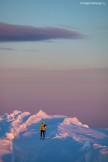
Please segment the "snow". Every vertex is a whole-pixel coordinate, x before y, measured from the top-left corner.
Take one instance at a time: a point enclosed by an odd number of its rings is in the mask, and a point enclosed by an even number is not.
[[[65,118],[62,124],[63,125],[69,125],[73,124],[84,127],[89,128],[89,126],[81,123],[76,117],[72,118],[66,117],[68,118]]]
[[[102,132],[97,131],[90,128],[88,128],[90,127],[86,125],[81,123],[78,119],[74,117],[75,118],[71,118],[65,117],[67,118],[64,118],[63,122],[60,123],[58,127],[58,131],[56,135],[56,138],[67,137],[72,137],[74,140],[82,142],[87,141],[93,142],[94,140],[95,139],[99,139],[108,137]]]
[[[100,152],[102,154],[107,155],[108,153],[108,148],[106,147],[105,147],[101,149]]]
[[[8,121],[10,121],[14,120],[14,118],[18,115],[22,113],[21,111],[14,110],[13,113],[12,113],[9,115],[7,115]]]
[[[7,159],[7,162],[10,161],[11,162],[12,160],[11,151],[12,153],[12,142],[6,139],[0,139],[0,162],[6,161]],[[4,157],[6,157],[7,155],[8,159]]]
[[[26,112],[22,113],[18,111],[14,111],[11,115],[8,116],[12,116],[15,120],[12,120],[10,132],[7,132],[6,134],[7,138],[12,140],[13,139],[22,131],[24,131],[27,127],[28,126],[25,121],[24,123],[23,120],[23,119],[31,114],[28,112]],[[18,115],[17,117],[16,115],[17,115]],[[15,115],[16,117],[15,119]]]
[[[49,118],[49,114],[48,116],[44,111],[40,110],[36,115],[39,117],[44,118]]]
[[[2,119],[4,118],[0,117],[0,122],[4,120]]]
[[[6,114],[0,118],[0,162],[46,162],[44,161],[51,162],[51,161],[58,162],[72,162],[70,161],[77,162],[108,162],[108,129],[92,129],[87,125],[82,123],[75,117],[67,117],[63,115],[49,115],[45,112],[41,110],[32,116],[29,112],[23,112],[15,110],[11,115]],[[47,125],[46,139],[40,141],[40,134],[39,129],[42,121],[44,121]]]

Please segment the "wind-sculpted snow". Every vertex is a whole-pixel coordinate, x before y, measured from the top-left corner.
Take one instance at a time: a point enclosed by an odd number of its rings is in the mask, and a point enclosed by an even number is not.
[[[13,121],[18,115],[22,113],[21,111],[14,110],[13,113],[12,112],[9,116],[6,112],[3,116],[0,117],[0,121],[4,121],[3,120],[10,122],[8,121]]]
[[[0,117],[0,162],[52,162],[50,161],[58,162],[62,161],[63,162],[100,162],[108,162],[108,129],[92,129],[87,125],[82,123],[75,117],[70,118],[63,115],[49,115],[41,110],[37,114],[32,115],[28,112],[23,112],[15,110],[11,115],[6,114]],[[42,121],[44,121],[47,125],[46,137],[44,141],[40,141],[40,132],[39,128]]]
[[[55,138],[59,138],[72,137],[74,140],[82,142],[80,141],[88,141],[92,142],[96,139],[100,139],[108,137],[103,133],[89,128],[89,126],[81,123],[78,119],[74,117],[75,118],[67,118],[69,117],[65,118],[63,122],[61,123],[60,124],[58,128],[58,133]]]
[[[4,158],[4,161],[8,160],[7,161],[7,162],[10,161],[11,162],[12,160],[11,151],[12,153],[12,142],[6,139],[0,139],[0,162],[2,162]],[[5,158],[5,155],[7,155],[7,158]]]
[[[72,118],[67,118],[69,117],[65,118],[62,124],[63,125],[69,125],[73,124],[79,126],[89,128],[89,126],[81,123],[76,117]]]
[[[27,127],[31,126],[30,125],[38,122],[44,118],[44,119],[57,118],[61,116],[52,116],[48,115],[44,112],[41,110],[37,113],[38,114],[32,115],[30,117],[30,113],[28,112],[26,112],[22,113],[18,111],[19,112],[14,111],[16,112],[11,114],[13,115],[10,114],[8,118],[10,118],[12,116],[13,119],[14,117],[14,121],[12,118],[11,122],[12,120],[11,126],[12,124],[12,127],[9,132],[6,133],[6,136],[10,139],[14,139],[18,134],[19,136],[19,133],[27,129]],[[27,120],[26,121],[22,120],[26,117],[28,116]]]
[[[8,114],[7,117],[8,121],[12,121],[18,116],[21,114],[22,116],[22,112],[20,111],[14,110],[13,113],[12,112],[9,116]]]
[[[15,118],[16,113],[15,116],[13,112],[13,115],[12,115],[14,119],[15,120],[12,120],[10,131],[11,132],[7,132],[6,135],[9,139],[14,139],[14,137],[18,135],[21,131],[25,130],[27,126],[24,122],[23,124],[24,121],[24,118],[30,115],[30,113],[29,112],[26,112],[22,113],[18,113],[18,114]]]

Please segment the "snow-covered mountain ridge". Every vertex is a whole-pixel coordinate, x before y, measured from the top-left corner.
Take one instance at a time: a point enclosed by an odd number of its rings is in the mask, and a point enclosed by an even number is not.
[[[49,115],[45,112],[41,110],[35,114],[33,115],[32,115],[28,112],[23,112],[15,110],[10,115],[6,114],[2,116],[0,116],[0,162],[16,162],[16,161],[21,162],[35,162],[35,161],[39,162],[43,162],[44,160],[44,156],[50,155],[48,160],[47,158],[47,162],[51,162],[51,158],[52,158],[56,159],[54,161],[58,162],[62,160],[69,162],[73,160],[75,161],[73,162],[107,162],[108,160],[108,129],[102,129],[101,131],[97,129],[93,129],[89,128],[89,126],[80,122],[76,117],[69,117],[62,115]],[[40,125],[43,120],[47,125],[47,127],[46,140],[40,143],[39,135],[39,131]],[[41,154],[41,152],[46,146],[48,150],[47,150],[43,153],[45,154],[42,159]],[[55,149],[59,151],[55,153],[55,156],[51,153],[51,149],[54,153]],[[77,156],[74,150],[75,150],[75,148],[79,155]],[[22,153],[20,152],[24,152],[23,153],[22,157],[18,155]],[[69,156],[67,161],[65,156]],[[7,154],[9,160],[7,161]],[[70,152],[73,150],[74,153]],[[31,156],[32,159],[30,159],[30,154]],[[60,152],[59,156],[58,152]],[[65,145],[66,149],[64,147]],[[35,154],[34,152],[35,149]]]

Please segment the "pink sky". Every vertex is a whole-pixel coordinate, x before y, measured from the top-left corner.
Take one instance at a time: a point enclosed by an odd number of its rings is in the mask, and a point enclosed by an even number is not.
[[[75,116],[79,118],[83,122],[89,125],[96,127],[107,127],[108,101],[107,97],[108,95],[108,69],[97,69],[63,70],[48,70],[22,69],[6,69],[4,68],[0,70],[0,96],[1,100],[0,107],[0,113],[2,116],[5,112],[9,113],[16,109],[23,111],[28,111],[31,113],[36,113],[39,109],[43,109],[45,111],[50,114],[64,114],[70,116]]]

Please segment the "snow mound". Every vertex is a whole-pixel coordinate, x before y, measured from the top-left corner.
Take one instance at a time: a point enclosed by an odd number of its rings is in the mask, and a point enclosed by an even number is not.
[[[7,120],[8,120],[8,116],[10,116],[6,113],[2,116],[0,116],[0,121]]]
[[[23,112],[15,110],[14,109],[13,114],[12,112],[9,116],[8,114],[7,117],[8,121],[11,121],[15,119],[17,115],[21,114]]]
[[[101,149],[100,152],[101,154],[106,155],[108,155],[108,147],[105,147]],[[108,157],[108,156],[107,156],[107,157]]]
[[[100,144],[95,143],[94,145],[93,143],[93,147],[96,148],[105,148],[107,147]]]
[[[6,162],[8,161],[13,162],[17,161],[22,162],[37,162],[35,161],[42,162],[46,161],[49,162],[54,161],[58,162],[62,161],[63,162],[69,161],[78,162],[108,162],[108,129],[95,129],[89,128],[89,126],[82,123],[75,117],[71,118],[61,115],[49,115],[45,112],[41,110],[32,116],[29,112],[23,112],[15,110],[11,115],[6,114],[0,118],[1,119],[0,124],[0,135],[3,134],[0,139],[0,162]],[[40,142],[40,125],[44,118],[47,125],[47,131],[46,135],[45,140]]]
[[[49,115],[45,114],[47,113],[41,110],[35,115],[38,117],[45,118],[49,118]]]
[[[29,112],[25,112],[23,113],[19,111],[14,111],[11,115],[10,113],[9,118],[12,117],[11,122],[12,120],[11,126],[12,124],[12,129],[11,127],[10,132],[7,132],[6,134],[7,138],[12,140],[17,136],[18,136],[20,132],[25,131],[27,128],[28,127],[33,124],[36,123],[38,123],[40,120],[48,118],[51,118],[51,116],[47,115],[44,111],[40,110],[37,114],[33,115],[31,115],[31,117]],[[28,119],[25,121],[22,120],[26,117],[28,116]],[[16,116],[17,114],[17,118]]]
[[[11,123],[11,127],[9,132],[6,133],[7,138],[13,140],[15,137],[16,136],[22,131],[23,131],[27,128],[27,124],[25,124],[24,119],[24,118],[29,116],[31,114],[28,112],[21,113],[20,111],[14,111],[11,115],[13,118],[11,121],[13,121]],[[10,118],[10,114],[9,117]]]
[[[74,117],[75,118],[70,118],[66,117],[65,119],[64,117],[64,121],[58,125],[58,132],[54,138],[61,138],[72,137],[72,139],[74,139],[76,141],[82,142],[87,141],[92,142],[96,139],[106,138],[107,136],[103,133],[89,128],[89,126],[81,123],[78,119]]]
[[[0,117],[0,122],[4,120],[2,119],[4,118]]]
[[[72,118],[67,118],[69,117],[65,118],[62,124],[63,125],[69,125],[74,124],[75,125],[84,127],[89,128],[89,126],[81,123],[76,117]]]
[[[17,116],[19,117],[15,118],[17,119],[13,121],[12,124],[12,125],[14,128],[19,126],[20,124],[23,120],[23,118],[31,114],[29,112],[25,112],[23,113]]]
[[[11,153],[12,149],[12,145],[11,141],[10,141],[6,139],[0,139],[0,155],[7,154]]]

